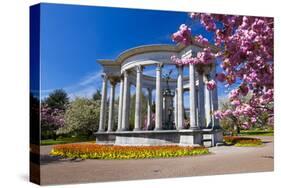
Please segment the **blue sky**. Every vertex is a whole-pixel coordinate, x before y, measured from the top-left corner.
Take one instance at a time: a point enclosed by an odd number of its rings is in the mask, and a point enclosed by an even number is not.
[[[101,82],[100,75],[102,71],[100,65],[95,61],[98,59],[114,59],[124,50],[141,45],[154,44],[173,44],[170,38],[171,34],[177,30],[180,24],[184,23],[192,26],[192,34],[200,34],[210,39],[210,34],[204,31],[200,24],[191,20],[185,12],[176,12],[118,8],[111,8],[87,6],[48,4],[41,4],[41,89],[43,98],[47,96],[52,90],[61,88],[65,89],[72,98],[77,96],[88,97],[101,87]],[[219,94],[223,95],[222,89],[219,89]]]

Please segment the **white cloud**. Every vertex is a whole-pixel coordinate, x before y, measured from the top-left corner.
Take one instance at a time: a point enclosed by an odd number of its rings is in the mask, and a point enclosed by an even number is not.
[[[70,100],[71,99],[75,99],[77,97],[81,97],[90,98],[93,94],[93,93],[99,88],[94,85],[90,86],[89,84],[88,86],[78,90],[71,93],[69,93]]]
[[[83,78],[79,82],[72,85],[67,86],[62,88],[63,89],[67,92],[71,100],[77,97],[87,97],[87,98],[91,97],[94,92],[98,89],[100,88],[102,70],[101,70],[91,73]],[[55,90],[60,88],[54,88],[52,89],[41,90],[41,97],[42,99],[46,98],[49,94],[51,92]]]
[[[100,79],[102,72],[102,70],[101,70],[97,72],[94,72],[90,74],[83,79],[81,81],[79,84],[79,85],[84,86],[91,84],[98,79]]]

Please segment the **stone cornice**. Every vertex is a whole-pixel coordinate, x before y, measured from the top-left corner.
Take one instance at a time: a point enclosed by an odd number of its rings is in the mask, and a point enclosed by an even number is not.
[[[135,55],[136,55],[153,52],[172,52],[179,53],[183,50],[188,47],[180,44],[176,45],[160,44],[154,44],[152,45],[145,45],[132,48],[126,50],[119,54],[115,60],[109,59],[101,59],[97,60],[97,62],[103,65],[116,66],[121,66],[122,63],[127,59]],[[212,52],[218,52],[219,50],[219,48],[213,45],[203,46],[202,45],[198,43],[193,39],[192,44],[191,46],[200,47],[198,48],[210,47]]]

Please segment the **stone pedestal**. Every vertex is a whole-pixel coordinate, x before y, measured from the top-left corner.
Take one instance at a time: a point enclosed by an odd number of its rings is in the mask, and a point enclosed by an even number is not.
[[[96,135],[96,143],[98,144],[109,145],[113,145],[115,144],[116,136],[116,135],[108,133],[109,134],[102,134]]]
[[[223,141],[223,130],[221,129],[203,129],[202,131],[204,132],[203,139],[203,145],[207,147],[211,147],[216,146],[221,143],[222,145]]]
[[[198,146],[202,145],[203,133],[201,130],[190,130],[190,131],[180,135],[180,140],[179,145],[182,146]]]
[[[169,145],[190,146],[196,146],[203,145],[203,138],[204,134],[213,134],[210,129],[205,131],[199,130],[160,130],[156,131],[152,130],[150,131],[124,131],[120,132],[102,133],[95,133],[96,139],[96,144],[108,144],[126,146],[146,146]],[[213,137],[217,143],[221,139],[217,133]]]

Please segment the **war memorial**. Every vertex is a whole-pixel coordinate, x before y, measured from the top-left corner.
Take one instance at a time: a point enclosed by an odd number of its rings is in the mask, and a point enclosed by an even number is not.
[[[122,53],[114,60],[103,59],[97,61],[102,65],[103,69],[102,80],[102,94],[100,118],[99,129],[95,134],[98,144],[130,145],[134,146],[143,145],[209,145],[214,146],[222,142],[223,137],[219,122],[214,117],[213,112],[218,109],[218,98],[217,89],[212,90],[208,90],[205,83],[210,80],[215,76],[215,62],[210,65],[199,65],[177,66],[171,60],[171,56],[175,55],[179,57],[192,57],[202,50],[201,46],[196,44],[185,47],[178,45],[152,45],[142,46],[130,49]],[[136,89],[135,116],[134,129],[129,131],[130,95],[131,97],[130,86],[134,85]],[[113,130],[113,121],[115,89],[118,84],[120,88],[118,112],[118,123],[117,130]],[[163,78],[162,72],[163,68],[168,65],[175,65],[174,69],[177,70],[177,78]],[[189,111],[190,121],[186,127],[184,120],[184,92],[189,92]],[[146,75],[142,73],[146,67],[151,65],[155,65],[155,73],[156,77]],[[152,126],[152,91],[155,90],[155,125]],[[146,126],[143,126],[143,121],[141,111],[142,105],[147,105]],[[147,104],[141,104],[142,89],[147,89]],[[183,69],[189,69],[189,75],[183,75]],[[109,91],[109,106],[107,102],[108,89]]]

